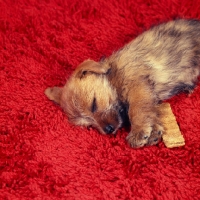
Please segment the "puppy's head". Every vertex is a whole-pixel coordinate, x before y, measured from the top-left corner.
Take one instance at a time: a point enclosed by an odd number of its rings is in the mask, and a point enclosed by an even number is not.
[[[86,60],[78,66],[64,87],[60,88],[58,87],[48,88],[44,91],[47,97],[60,105],[66,113],[69,119],[73,124],[87,127],[91,126],[97,128],[101,133],[106,134],[114,134],[121,125],[122,121],[120,115],[122,109],[118,101],[118,97],[116,91],[110,84],[107,78],[108,68],[101,66],[101,64],[91,60]]]

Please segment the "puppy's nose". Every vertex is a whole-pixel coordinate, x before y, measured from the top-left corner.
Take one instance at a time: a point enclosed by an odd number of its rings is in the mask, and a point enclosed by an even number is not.
[[[111,124],[107,125],[104,129],[104,131],[108,134],[109,134],[113,133],[115,129],[114,129],[113,125],[109,125]]]

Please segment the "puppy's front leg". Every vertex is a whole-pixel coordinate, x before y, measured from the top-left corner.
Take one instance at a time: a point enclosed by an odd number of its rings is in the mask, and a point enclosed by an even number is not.
[[[131,130],[129,134],[126,138],[131,147],[137,148],[142,147],[146,145],[154,145],[158,143],[161,139],[163,129],[161,123],[159,119],[159,112],[155,102],[155,99],[150,89],[144,83],[142,86],[141,82],[138,87],[130,91],[128,96],[129,110],[129,116],[131,124]]]

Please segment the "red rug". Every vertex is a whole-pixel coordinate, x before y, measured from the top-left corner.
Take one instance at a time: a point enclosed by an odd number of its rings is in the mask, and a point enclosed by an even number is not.
[[[144,30],[157,23],[177,18],[200,18],[200,0],[106,0],[49,0],[41,1],[30,0],[6,1],[0,0],[0,200],[27,200],[31,199],[42,200],[115,200],[119,199],[126,200],[200,200],[200,84],[189,98],[184,94],[179,95],[170,100],[171,105],[187,144],[182,148],[167,149],[162,142],[157,146],[137,150],[129,148],[125,141],[127,130],[120,130],[115,138],[101,135],[96,131],[78,127],[69,124],[67,118],[60,108],[48,100],[43,93],[46,87],[57,85],[63,85],[77,65],[85,59],[90,58],[98,61],[103,55],[107,56],[135,37]]]

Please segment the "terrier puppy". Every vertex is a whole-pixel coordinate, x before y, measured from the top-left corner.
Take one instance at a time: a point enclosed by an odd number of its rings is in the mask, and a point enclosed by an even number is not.
[[[159,118],[160,113],[158,107],[159,102],[168,99],[177,93],[185,91],[191,92],[197,83],[200,72],[200,22],[196,20],[176,20],[156,26],[145,32],[116,52],[109,57],[97,62],[90,60],[86,60],[78,66],[64,87],[59,87],[47,88],[45,92],[46,96],[60,105],[66,113],[70,121],[75,124],[88,127],[89,126],[96,127],[102,134],[115,134],[118,129],[122,126],[124,119],[128,115],[130,122],[131,130],[127,137],[127,140],[131,147],[139,148],[144,146],[157,144],[161,139],[163,128]]]

